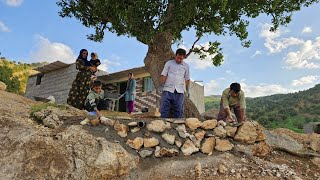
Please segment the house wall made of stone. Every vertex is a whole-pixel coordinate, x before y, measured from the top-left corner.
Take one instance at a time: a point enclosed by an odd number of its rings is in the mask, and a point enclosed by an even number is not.
[[[70,65],[64,68],[53,71],[43,74],[40,85],[36,85],[37,77],[36,75],[34,76],[29,77],[28,81],[25,95],[27,98],[34,99],[34,96],[46,98],[51,95],[55,98],[57,103],[66,103],[67,97],[73,81],[75,79],[77,72],[75,65],[75,64]]]

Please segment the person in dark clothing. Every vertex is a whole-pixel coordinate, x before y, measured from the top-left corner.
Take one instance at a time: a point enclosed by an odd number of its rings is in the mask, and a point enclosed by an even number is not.
[[[90,90],[91,82],[92,84],[91,78],[92,72],[98,71],[96,70],[98,69],[94,66],[86,66],[86,64],[90,62],[87,60],[88,52],[86,49],[82,49],[80,52],[78,57],[76,61],[76,68],[78,71],[76,78],[73,82],[67,99],[67,103],[72,106],[79,109],[83,109],[85,100]]]

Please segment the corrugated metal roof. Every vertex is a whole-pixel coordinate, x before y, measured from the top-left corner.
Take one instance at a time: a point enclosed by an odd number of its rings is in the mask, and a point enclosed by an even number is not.
[[[106,75],[98,76],[98,80],[107,81],[111,81],[117,79],[124,78],[122,77],[127,77],[130,72],[134,74],[134,75],[137,74],[146,73],[148,72],[145,66],[141,66],[143,67],[138,67],[130,69],[117,72],[108,74]]]
[[[70,64],[67,64],[60,61],[57,61],[52,63],[33,69],[42,73],[45,73],[53,71],[70,66]]]

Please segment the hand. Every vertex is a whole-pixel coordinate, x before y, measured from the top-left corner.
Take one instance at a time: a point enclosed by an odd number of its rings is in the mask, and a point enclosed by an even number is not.
[[[165,85],[161,84],[158,89],[158,93],[160,96],[163,92],[164,86]]]
[[[101,117],[101,114],[99,110],[96,110],[96,113],[98,117]]]
[[[186,94],[187,98],[190,98],[190,91],[188,85],[186,88]]]
[[[228,116],[226,120],[228,122],[234,122],[235,120],[231,117],[233,116]]]

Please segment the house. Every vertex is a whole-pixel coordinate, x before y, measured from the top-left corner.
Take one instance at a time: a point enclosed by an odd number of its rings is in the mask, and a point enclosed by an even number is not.
[[[57,61],[52,63],[33,69],[39,72],[39,73],[29,76],[27,84],[25,96],[30,99],[34,99],[34,97],[41,97],[46,98],[51,95],[55,97],[57,103],[66,103],[68,95],[72,85],[72,83],[76,77],[77,72],[75,63],[71,64],[67,64],[59,61]],[[106,74],[103,70],[96,73],[99,75]]]
[[[67,97],[73,81],[76,77],[77,71],[74,64],[66,64],[58,61],[35,69],[40,72],[29,77],[25,96],[32,99],[35,97],[41,97],[46,98],[51,95],[55,97],[57,103],[66,103]],[[145,67],[134,68],[109,74],[103,71],[99,71],[97,74],[99,80],[104,84],[103,88],[108,92],[119,95],[125,93],[128,77],[128,73],[133,73],[137,83],[137,87],[135,103],[135,111],[141,111],[142,108],[147,108],[151,112],[156,110],[160,105],[161,97],[157,94],[149,72],[147,71]],[[205,112],[204,97],[204,86],[203,86],[191,81],[190,86],[190,98],[201,113]],[[115,105],[115,110],[123,112],[126,111],[126,106],[124,98],[121,98]]]
[[[98,79],[107,86],[114,87],[116,88],[113,90],[113,92],[121,94],[125,92],[128,78],[128,73],[133,73],[137,84],[135,103],[135,111],[138,111],[146,107],[151,111],[155,111],[160,105],[161,97],[157,94],[150,74],[144,66],[143,67],[139,67],[131,69],[113,73],[105,75],[99,76]],[[197,83],[190,81],[190,98],[195,105],[198,109],[200,113],[205,112],[204,97],[204,86],[200,85]],[[119,111],[125,111],[126,107],[124,98],[122,98],[117,105],[116,109]],[[110,88],[109,91],[112,91]]]

